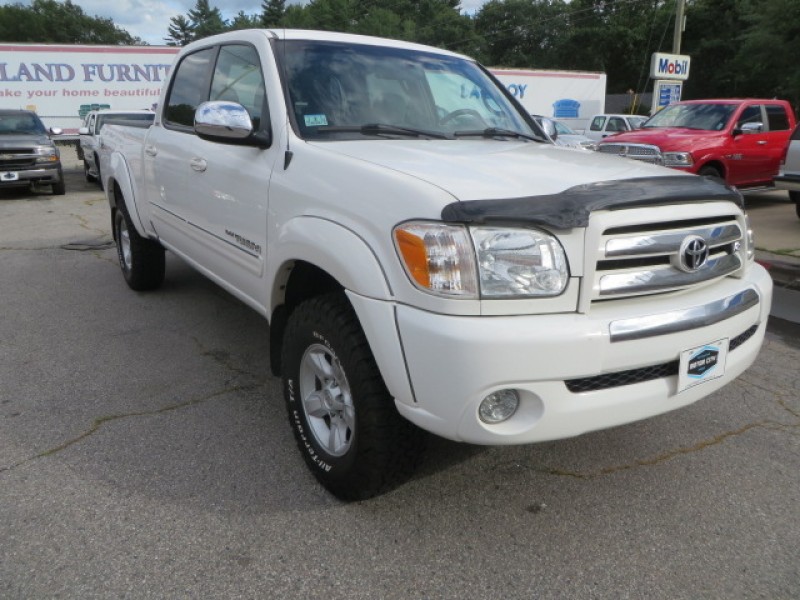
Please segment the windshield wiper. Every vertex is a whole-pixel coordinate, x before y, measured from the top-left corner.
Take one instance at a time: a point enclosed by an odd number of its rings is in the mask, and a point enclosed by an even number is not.
[[[438,132],[378,123],[355,126],[344,125],[338,126],[321,126],[317,128],[317,132],[346,133],[353,132],[360,133],[364,135],[397,135],[413,137],[429,137],[439,139],[447,139],[447,135]]]
[[[526,139],[541,142],[545,142],[548,141],[540,137],[525,133],[506,129],[490,127],[482,130],[470,130],[456,131],[452,134],[457,137],[479,136],[487,138],[502,137],[510,137]]]

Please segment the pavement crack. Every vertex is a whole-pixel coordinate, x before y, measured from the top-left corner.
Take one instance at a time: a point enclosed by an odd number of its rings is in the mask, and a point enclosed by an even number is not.
[[[117,421],[132,418],[155,416],[198,405],[224,395],[231,393],[256,389],[258,385],[253,384],[249,385],[236,385],[193,399],[169,405],[149,411],[138,411],[104,416],[96,418],[88,429],[75,437],[68,440],[59,445],[43,451],[9,466],[0,467],[0,474],[14,470],[34,461],[56,455],[92,436],[96,433],[105,425]]]
[[[678,457],[703,451],[709,448],[717,446],[731,438],[739,436],[755,429],[766,429],[796,434],[800,427],[800,416],[798,421],[790,424],[768,420],[764,420],[747,424],[737,429],[724,432],[713,437],[698,442],[690,446],[679,447],[649,458],[635,460],[629,463],[607,467],[590,471],[576,471],[554,467],[540,466],[527,467],[532,471],[542,474],[584,480],[588,480],[618,473],[636,468],[654,466],[665,463]],[[795,412],[787,408],[793,415],[797,416]],[[516,465],[520,468],[524,465]]]
[[[212,349],[207,348],[196,336],[192,336],[192,339],[199,348],[201,356],[207,356],[226,369],[238,375],[243,375],[258,380],[260,379],[256,374],[240,367],[235,363],[230,353],[226,350]]]

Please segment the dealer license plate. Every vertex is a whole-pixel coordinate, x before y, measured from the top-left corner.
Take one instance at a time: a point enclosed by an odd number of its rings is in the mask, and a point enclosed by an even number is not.
[[[720,340],[683,351],[680,357],[680,365],[678,387],[678,393],[702,383],[721,377],[724,373],[729,339],[725,338]]]
[[[16,172],[0,172],[0,181],[4,182],[9,181],[17,181],[19,178],[19,174]]]

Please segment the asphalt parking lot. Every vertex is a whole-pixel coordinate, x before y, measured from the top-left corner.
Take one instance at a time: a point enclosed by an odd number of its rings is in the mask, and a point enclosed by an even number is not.
[[[0,193],[0,540],[0,598],[510,598],[787,599],[800,597],[800,376],[800,326],[775,318],[757,363],[735,383],[693,406],[643,422],[562,441],[521,447],[484,448],[431,439],[425,463],[411,482],[366,503],[342,504],[327,494],[306,470],[287,423],[279,382],[268,375],[267,324],[248,308],[168,254],[166,285],[155,293],[131,293],[118,270],[104,197],[74,162],[68,171],[67,195]],[[776,237],[757,225],[773,210],[789,228],[794,208],[778,196],[768,196],[754,221],[762,239]]]

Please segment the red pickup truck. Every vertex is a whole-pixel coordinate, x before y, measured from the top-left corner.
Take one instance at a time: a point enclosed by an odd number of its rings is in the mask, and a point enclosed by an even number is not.
[[[598,144],[598,151],[627,157],[703,175],[709,175],[724,179],[726,183],[740,187],[770,186],[778,171],[783,152],[796,122],[790,103],[781,100],[755,99],[716,99],[679,102],[666,107],[652,117],[638,130],[622,133],[608,137]]]

